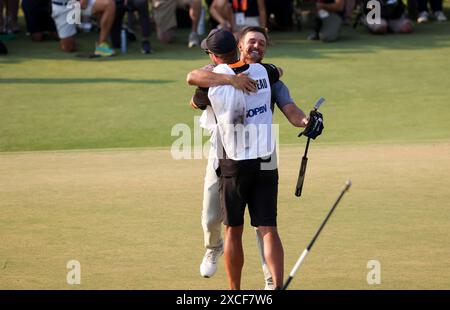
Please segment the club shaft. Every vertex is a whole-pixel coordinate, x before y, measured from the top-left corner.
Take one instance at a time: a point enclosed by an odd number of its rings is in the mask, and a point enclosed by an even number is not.
[[[302,157],[307,157],[308,150],[309,150],[310,139],[308,136],[307,143],[305,149],[304,156]]]
[[[297,181],[296,189],[295,194],[298,197],[300,197],[302,192],[302,189],[306,172],[307,163],[308,159],[307,157],[303,157],[301,163],[298,180]]]
[[[319,228],[316,232],[313,238],[308,245],[304,250],[291,271],[289,275],[288,279],[283,286],[283,290],[287,289],[287,288],[298,270],[305,259],[307,255],[311,250],[315,242],[335,209],[345,193],[350,187],[351,186],[351,182],[349,179],[346,183],[344,188],[341,192],[338,198],[335,202],[331,209],[328,213],[326,217]]]
[[[309,252],[308,249],[305,249],[302,253],[300,257],[299,258],[291,271],[289,276],[292,277],[294,277],[295,274],[299,268]]]
[[[287,288],[294,277],[297,271],[300,267],[306,257],[309,252],[308,249],[305,249],[297,261],[290,273],[287,281],[286,282],[283,286],[282,290],[288,289]]]
[[[320,234],[327,222],[331,216],[336,207],[348,188],[347,187],[343,189],[338,198],[334,204],[324,220],[307,247],[307,250],[310,251],[314,244],[316,240]]]

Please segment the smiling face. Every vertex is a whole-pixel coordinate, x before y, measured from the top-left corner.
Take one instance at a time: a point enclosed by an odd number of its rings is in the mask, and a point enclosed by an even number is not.
[[[252,31],[245,34],[241,39],[238,46],[241,54],[241,59],[246,63],[256,63],[261,62],[264,57],[267,46],[267,42],[266,37],[261,32]]]

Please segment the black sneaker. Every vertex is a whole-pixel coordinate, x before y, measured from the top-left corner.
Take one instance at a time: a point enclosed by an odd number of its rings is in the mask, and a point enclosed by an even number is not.
[[[141,47],[141,52],[144,54],[151,54],[153,51],[151,47],[151,45],[149,41],[147,40],[143,41],[142,40]]]

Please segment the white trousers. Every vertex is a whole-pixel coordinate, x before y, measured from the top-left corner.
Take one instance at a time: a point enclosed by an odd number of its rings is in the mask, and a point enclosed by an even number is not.
[[[204,244],[206,249],[215,249],[223,246],[223,241],[221,233],[223,217],[223,212],[220,205],[219,194],[219,179],[214,168],[214,157],[213,148],[211,148],[209,154],[204,181],[203,204],[201,220],[204,234]],[[255,230],[259,256],[260,257],[265,280],[266,279],[272,277],[264,258],[264,252],[263,241],[257,230]]]

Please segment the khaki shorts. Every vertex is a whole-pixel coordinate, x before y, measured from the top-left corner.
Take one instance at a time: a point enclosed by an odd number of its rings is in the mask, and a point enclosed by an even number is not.
[[[177,27],[176,15],[176,11],[177,7],[180,8],[185,7],[191,5],[193,0],[153,0],[153,16],[158,29],[158,33],[163,33]]]
[[[71,4],[71,1],[59,0],[52,1],[52,16],[55,23],[57,30],[59,39],[63,39],[68,38],[74,36],[77,32],[76,28],[77,24],[69,22],[74,15],[75,6]],[[88,0],[87,8],[81,11],[81,16],[91,16],[93,7],[96,1],[97,0]],[[53,3],[53,2],[57,2],[58,4]]]

